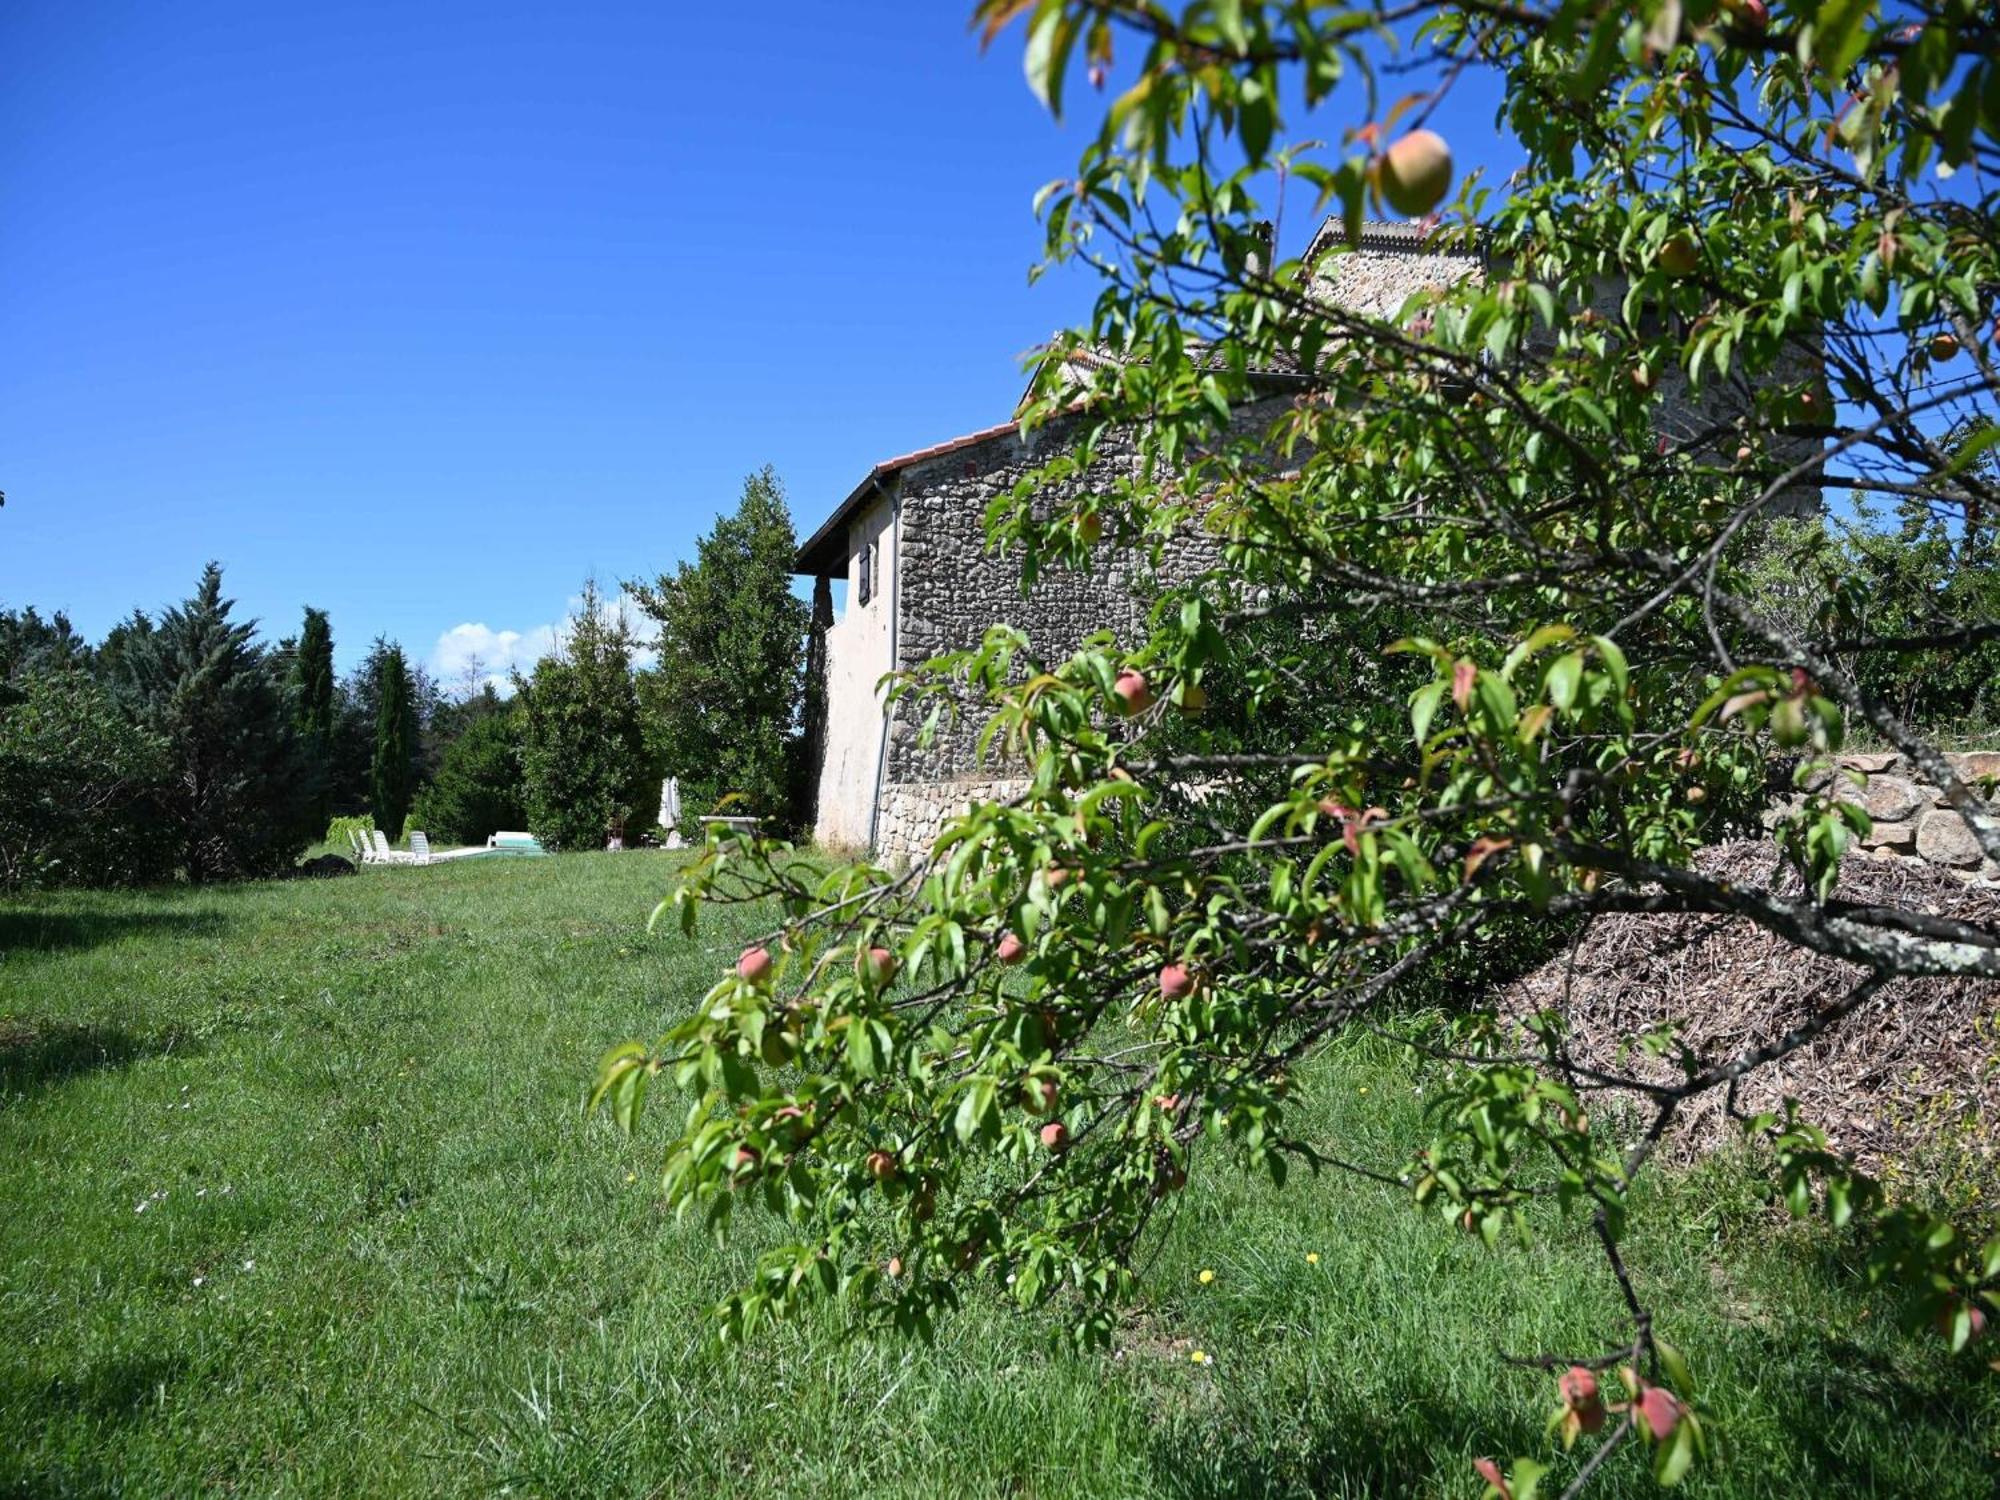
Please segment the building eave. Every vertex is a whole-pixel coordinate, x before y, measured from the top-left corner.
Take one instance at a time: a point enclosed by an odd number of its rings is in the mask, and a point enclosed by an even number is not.
[[[796,552],[793,572],[814,577],[844,577],[848,558],[845,532],[857,512],[894,476],[914,465],[1022,434],[1019,421],[1009,421],[882,461],[875,465]]]

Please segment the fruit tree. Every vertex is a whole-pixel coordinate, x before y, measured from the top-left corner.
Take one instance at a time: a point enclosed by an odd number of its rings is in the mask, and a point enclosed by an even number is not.
[[[838,1297],[857,1320],[921,1331],[975,1279],[1101,1339],[1134,1280],[1135,1249],[1195,1170],[1364,1172],[1491,1241],[1547,1209],[1581,1216],[1628,1310],[1596,1348],[1519,1352],[1545,1369],[1576,1486],[1641,1451],[1672,1482],[1704,1451],[1698,1396],[1622,1254],[1633,1187],[1681,1111],[1839,1028],[1901,975],[2000,976],[2000,934],[1930,913],[1839,900],[1837,866],[1867,824],[1830,761],[1857,725],[1939,785],[1988,859],[2000,860],[2000,819],[1925,737],[1866,689],[1854,663],[1993,639],[2000,621],[1942,616],[1891,639],[1869,634],[1851,590],[1757,591],[1746,580],[1768,516],[1802,490],[1920,501],[1970,548],[2000,507],[1988,460],[2000,381],[2000,31],[1984,3],[1857,0],[983,0],[975,22],[988,45],[1022,35],[1029,84],[1053,112],[1088,98],[1103,122],[1074,173],[1039,196],[1049,261],[1090,263],[1104,279],[1092,316],[1043,363],[1028,419],[1062,424],[1062,450],[988,524],[1033,574],[1204,532],[1215,565],[1164,590],[1143,640],[1098,639],[1054,662],[1008,627],[894,685],[907,713],[975,711],[1026,789],[950,821],[929,862],[908,871],[809,862],[755,838],[712,842],[661,910],[691,927],[707,903],[775,900],[782,924],[657,1039],[609,1054],[596,1093],[630,1127],[649,1092],[678,1091],[662,1181],[669,1198],[717,1216],[756,1202],[794,1229],[719,1313],[734,1338],[812,1298]],[[1556,1017],[1494,1017],[1479,977],[1501,960],[1553,951],[1599,913],[1727,913],[1854,966],[1854,988],[1792,1030],[1708,1055],[1657,1032],[1629,1040],[1679,1063],[1674,1075],[1582,1063]],[[1797,1215],[1822,1215],[1867,1248],[1869,1273],[1960,1350],[1998,1309],[1994,1228],[1895,1201],[1796,1109],[1746,1118],[1747,1163]],[[1431,1140],[1407,1160],[1351,1160],[1287,1124],[1287,1076],[1336,1033],[1374,1027],[1438,1064]],[[1261,224],[1327,206],[1355,230],[1371,211],[1419,216],[1440,245],[1481,245],[1488,272],[1376,317],[1311,296],[1312,267],[1267,256]],[[1696,850],[1774,802],[1781,870],[1761,889],[1703,874]],[[1446,102],[1485,89],[1519,170],[1488,181],[1446,137]],[[1134,434],[1138,466],[1093,462],[1110,433]],[[1664,427],[1668,386],[1713,420]],[[1529,1493],[1535,1464],[1487,1473],[1495,1492]],[[1260,406],[1270,369],[1294,370],[1294,399]],[[1406,1025],[1413,996],[1448,1022]]]

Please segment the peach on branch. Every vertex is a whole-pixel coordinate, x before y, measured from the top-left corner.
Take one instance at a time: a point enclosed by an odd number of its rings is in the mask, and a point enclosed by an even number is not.
[[[1060,1152],[1067,1146],[1069,1138],[1068,1127],[1060,1121],[1052,1121],[1042,1127],[1039,1133],[1042,1145],[1051,1152]]]
[[[886,987],[894,978],[897,971],[897,960],[892,950],[879,946],[873,946],[863,955],[859,966],[864,977],[876,987]]]
[[[1145,675],[1135,669],[1127,668],[1118,673],[1114,687],[1114,694],[1120,701],[1123,713],[1127,716],[1133,716],[1143,712],[1152,705],[1154,698]]]
[[[1407,217],[1420,217],[1432,211],[1444,198],[1452,182],[1453,166],[1449,145],[1437,132],[1421,128],[1404,134],[1377,159],[1377,180],[1382,199],[1396,212]]]
[[[1027,947],[1020,937],[1010,930],[1003,933],[995,949],[995,955],[999,963],[1006,966],[1015,966],[1027,957],[1028,951]]]
[[[893,1179],[897,1174],[898,1166],[895,1156],[886,1150],[877,1149],[868,1153],[865,1159],[866,1170],[876,1181],[885,1183]]]
[[[1172,963],[1162,967],[1159,974],[1159,985],[1161,993],[1166,999],[1175,1000],[1187,997],[1194,989],[1194,980],[1191,972],[1184,964]]]
[[[1700,261],[1699,248],[1692,234],[1683,230],[1670,235],[1661,245],[1656,256],[1656,265],[1669,276],[1679,278],[1691,275],[1699,268]]]
[[[1949,361],[1957,356],[1961,348],[1959,340],[1953,332],[1941,331],[1932,338],[1929,344],[1929,353],[1932,360],[1939,363]]]
[[[1593,1434],[1601,1430],[1606,1420],[1606,1410],[1594,1372],[1582,1366],[1571,1366],[1558,1380],[1559,1392],[1569,1415],[1573,1417],[1580,1432]]]
[[[1936,1318],[1937,1331],[1949,1342],[1955,1337],[1955,1327],[1960,1308],[1965,1309],[1968,1321],[1967,1344],[1978,1341],[1985,1332],[1987,1320],[1984,1310],[1976,1303],[1963,1303],[1952,1301],[1940,1308]]]
[[[754,985],[760,985],[767,980],[772,970],[773,962],[767,949],[760,945],[745,949],[736,963],[736,971],[742,979]]]
[[[1035,1077],[1028,1080],[1024,1093],[1025,1107],[1032,1113],[1047,1115],[1055,1111],[1061,1093],[1056,1079],[1046,1077]]]
[[[1669,1438],[1679,1422],[1682,1414],[1682,1406],[1678,1398],[1664,1388],[1649,1385],[1642,1388],[1633,1407],[1641,1425],[1656,1442]]]
[[[1179,697],[1179,705],[1184,712],[1194,716],[1204,712],[1208,703],[1208,696],[1205,690],[1199,683],[1188,682],[1183,684]]]
[[[1084,512],[1077,517],[1074,530],[1077,538],[1086,545],[1094,545],[1101,539],[1103,527],[1102,518],[1095,510]]]

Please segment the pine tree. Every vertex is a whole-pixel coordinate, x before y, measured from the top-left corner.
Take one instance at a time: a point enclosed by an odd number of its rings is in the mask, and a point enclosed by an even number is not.
[[[732,792],[742,797],[745,810],[794,825],[802,820],[799,738],[809,610],[790,588],[796,542],[781,482],[769,466],[745,479],[738,509],[698,543],[698,559],[650,585],[628,585],[639,606],[660,625],[659,664],[646,681],[647,732],[666,771],[683,782],[683,806],[698,815]]]
[[[374,751],[370,771],[371,802],[376,824],[392,839],[400,836],[415,790],[414,758],[419,741],[415,691],[409,668],[400,646],[379,644],[373,659],[376,708]]]
[[[307,606],[292,669],[294,721],[317,779],[316,820],[323,825],[329,815],[335,711],[335,685],[332,640],[327,612]]]
[[[193,881],[275,873],[292,865],[313,833],[313,780],[271,656],[256,643],[254,622],[231,622],[232,603],[221,595],[221,569],[211,562],[194,597],[166,611],[155,629],[129,637],[116,659],[115,687],[139,725],[163,740],[169,771],[159,796],[177,861]]]

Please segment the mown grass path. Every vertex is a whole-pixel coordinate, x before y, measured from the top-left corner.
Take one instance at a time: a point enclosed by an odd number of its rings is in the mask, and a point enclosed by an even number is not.
[[[723,1356],[704,1347],[706,1312],[758,1247],[714,1242],[661,1213],[651,1180],[658,1130],[631,1144],[577,1106],[598,1053],[688,1004],[735,953],[738,931],[647,937],[643,920],[669,877],[668,856],[624,854],[368,872],[354,879],[152,894],[59,896],[0,905],[0,1493],[1033,1495],[1476,1495],[1472,1455],[1541,1450],[1551,1382],[1498,1365],[1493,1349],[1590,1344],[1614,1306],[1600,1266],[1572,1236],[1490,1254],[1381,1188],[1300,1178],[1284,1196],[1211,1167],[1191,1184],[1115,1356],[1053,1354],[1043,1324],[975,1303],[929,1348],[843,1340],[832,1323],[790,1329]],[[1837,1246],[1781,1234],[1710,1176],[1671,1189],[1635,1257],[1675,1340],[1692,1354],[1727,1462],[1689,1484],[1690,1494],[1992,1496],[2000,1479],[2000,1397],[1977,1359],[1892,1331],[1886,1308],[1851,1298]],[[1422,1105],[1400,1060],[1366,1049],[1324,1059],[1298,1082],[1304,1118],[1351,1157],[1415,1142]],[[1633,1464],[1615,1464],[1605,1495],[1655,1492]]]

